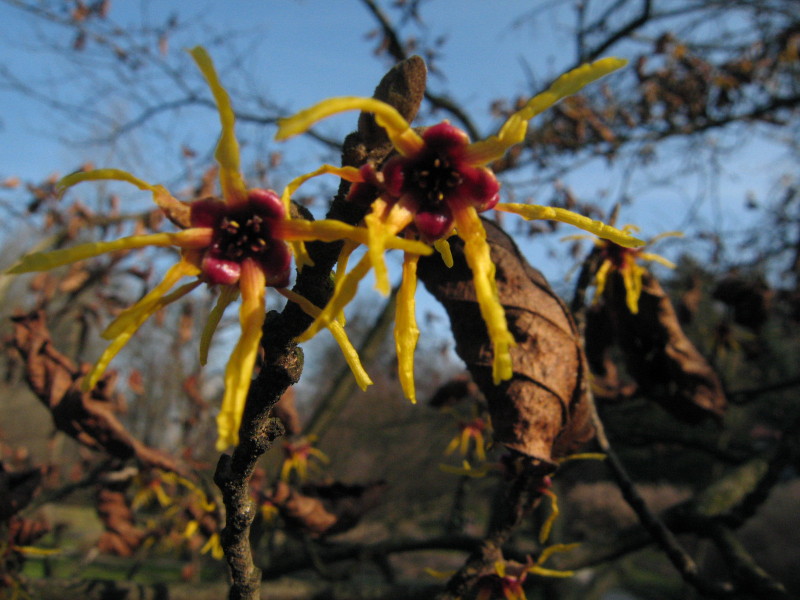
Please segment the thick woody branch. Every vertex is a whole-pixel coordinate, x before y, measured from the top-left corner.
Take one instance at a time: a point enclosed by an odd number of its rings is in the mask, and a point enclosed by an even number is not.
[[[226,521],[221,536],[221,543],[230,569],[232,580],[229,596],[230,600],[254,600],[259,597],[261,573],[254,563],[249,537],[251,525],[255,516],[255,506],[249,492],[249,482],[258,459],[282,432],[271,415],[271,410],[289,386],[297,382],[302,372],[303,356],[293,339],[310,325],[310,318],[290,301],[281,314],[271,313],[266,320],[262,345],[265,353],[262,367],[251,387],[239,433],[240,441],[232,456],[224,455],[220,458],[215,475],[215,482],[221,490],[226,510]],[[330,273],[339,255],[342,243],[314,243],[307,246],[314,265],[305,267],[298,276],[294,290],[319,306],[325,306],[332,292]],[[375,97],[390,102],[401,97],[406,104],[396,107],[409,122],[415,115],[422,96],[407,92],[424,88],[425,68],[420,58],[413,58],[391,70],[378,87]],[[387,141],[368,136],[361,127],[360,132],[349,136],[345,142],[343,161],[344,165],[359,166],[368,159],[384,158],[392,150]],[[348,185],[343,182],[328,215],[353,225],[363,217],[365,207],[355,207],[346,202]],[[395,93],[399,87],[404,93]]]

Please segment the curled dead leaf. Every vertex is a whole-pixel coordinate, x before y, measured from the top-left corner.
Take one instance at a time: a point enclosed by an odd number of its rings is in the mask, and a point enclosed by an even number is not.
[[[526,261],[510,237],[495,224],[484,220],[492,259],[495,264],[500,303],[504,306],[510,330],[518,344],[512,351],[514,374],[510,381],[494,386],[491,373],[492,349],[479,311],[471,272],[466,263],[460,238],[449,238],[455,265],[448,270],[438,255],[421,258],[419,265],[419,276],[427,288],[443,305],[450,317],[458,354],[465,361],[474,380],[488,401],[496,441],[539,461],[549,468],[555,468],[555,460],[592,437],[587,401],[586,365],[578,333],[567,308],[552,290],[543,276]]]
[[[107,373],[90,392],[81,390],[81,381],[88,371],[87,365],[79,368],[68,358],[57,350],[51,340],[44,315],[40,310],[31,313],[12,317],[14,328],[13,345],[22,358],[26,381],[33,392],[50,411],[56,428],[66,433],[85,446],[94,450],[103,451],[119,459],[135,458],[143,465],[170,471],[179,471],[176,461],[160,451],[145,445],[128,432],[114,414],[114,410],[124,404],[114,389],[117,374]]]
[[[364,485],[336,482],[304,485],[299,491],[280,480],[266,499],[276,506],[287,523],[315,537],[332,535],[348,531],[356,525],[367,511],[378,505],[388,485],[383,481],[372,482]]]
[[[97,547],[103,552],[129,558],[139,547],[145,538],[145,532],[136,526],[133,511],[124,491],[130,481],[119,482],[107,483],[98,489],[96,496],[96,510],[105,530],[97,542]]]
[[[682,330],[677,314],[669,298],[655,278],[646,272],[642,279],[642,290],[637,314],[632,314],[626,305],[624,284],[620,275],[614,274],[610,277],[603,298],[603,308],[613,330],[613,336],[623,353],[627,369],[643,393],[659,401],[664,408],[680,419],[694,423],[710,416],[721,419],[727,403],[721,383],[714,370]],[[588,349],[589,339],[599,336],[608,337],[608,333],[593,331],[589,320],[586,333]]]

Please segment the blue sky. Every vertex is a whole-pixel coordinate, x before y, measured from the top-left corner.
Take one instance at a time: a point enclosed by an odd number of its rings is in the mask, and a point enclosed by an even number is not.
[[[374,19],[358,0],[306,0],[207,2],[147,1],[117,1],[111,4],[110,20],[131,30],[164,22],[169,14],[178,13],[179,30],[169,38],[168,63],[182,69],[195,69],[182,49],[202,42],[208,46],[237,107],[247,98],[260,93],[285,110],[297,110],[326,97],[338,95],[369,95],[389,64],[386,58],[372,56],[376,41],[366,35],[377,27]],[[535,20],[516,23],[521,13],[531,5],[515,0],[438,0],[423,4],[422,16],[428,27],[414,30],[422,36],[446,36],[439,65],[446,78],[430,76],[429,89],[450,94],[475,116],[484,134],[492,133],[498,124],[485,115],[492,99],[529,93],[531,73],[542,86],[573,63],[574,48],[570,35],[570,2],[538,4],[560,7]],[[0,180],[13,174],[34,182],[54,172],[63,174],[89,159],[96,165],[128,168],[144,179],[167,183],[183,169],[179,149],[184,144],[207,154],[213,147],[218,130],[217,114],[205,108],[186,108],[129,136],[114,147],[78,145],[63,139],[87,134],[82,123],[73,122],[40,103],[0,87]],[[607,209],[625,193],[636,201],[622,213],[622,222],[640,223],[645,237],[699,223],[721,230],[732,227],[748,216],[741,207],[749,190],[763,198],[777,171],[788,169],[786,161],[765,144],[724,163],[725,175],[715,184],[691,172],[703,151],[677,143],[669,160],[674,178],[654,185],[647,179],[628,181],[624,164],[610,165],[597,161],[563,178],[581,199],[596,202]],[[136,112],[126,90],[91,70],[94,59],[91,43],[84,53],[54,52],[48,45],[69,48],[73,33],[63,27],[46,24],[5,3],[0,3],[0,64],[28,83],[48,82],[41,92],[60,101],[84,97],[92,84],[104,92],[91,101],[121,119]],[[294,175],[336,158],[316,144],[296,141],[281,145],[272,142],[273,128],[239,126],[252,142],[243,155],[246,161],[275,150],[284,151],[286,172]],[[532,262],[542,268],[559,288],[570,265],[563,265],[564,246],[556,238],[538,238],[525,248]],[[353,128],[355,115],[342,115],[322,124],[319,131],[340,137]],[[695,200],[714,184],[717,201],[693,209]],[[148,196],[125,189],[126,202],[148,204]],[[550,199],[545,189],[531,200],[544,203]],[[157,90],[168,100],[173,95],[169,88]],[[673,258],[681,247],[670,241]],[[286,182],[284,174],[279,174],[276,187]],[[225,50],[225,45],[235,47],[235,56]],[[724,138],[720,144],[741,143]],[[562,261],[547,259],[554,252]],[[229,69],[235,59],[238,69]]]

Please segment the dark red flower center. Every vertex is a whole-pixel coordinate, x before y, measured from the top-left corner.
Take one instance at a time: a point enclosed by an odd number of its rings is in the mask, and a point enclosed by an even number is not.
[[[191,209],[191,222],[193,227],[208,227],[213,229],[212,241],[202,260],[202,270],[210,283],[231,285],[238,281],[243,260],[253,259],[266,276],[267,285],[281,287],[288,285],[291,256],[287,243],[275,237],[275,229],[285,217],[285,210],[279,196],[271,190],[253,189],[248,191],[248,197],[246,201],[235,206],[210,198],[193,202]]]
[[[625,265],[626,257],[639,253],[641,249],[635,248],[627,248],[606,240],[603,247],[603,256],[611,262],[615,269],[622,269]]]
[[[428,164],[418,164],[408,174],[408,185],[419,187],[419,192],[416,196],[421,200],[419,211],[432,211],[440,209],[448,197],[463,181],[461,173],[453,167],[448,159],[437,154],[432,157]]]
[[[246,258],[253,258],[257,259],[269,251],[270,245],[269,231],[264,227],[264,219],[255,213],[249,216],[245,215],[238,219],[226,217],[222,219],[217,229],[213,245],[219,257],[235,261],[240,261]]]

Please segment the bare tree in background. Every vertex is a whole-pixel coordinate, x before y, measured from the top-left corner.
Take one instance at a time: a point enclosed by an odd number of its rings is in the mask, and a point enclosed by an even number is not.
[[[418,363],[429,364],[419,395],[433,398],[430,406],[406,407],[392,372],[391,305],[365,308],[355,316],[362,360],[382,374],[370,393],[357,394],[347,369],[336,362],[306,364],[306,376],[317,383],[297,412],[290,393],[303,371],[302,352],[293,341],[309,321],[292,303],[270,315],[239,446],[218,461],[208,442],[217,392],[214,368],[200,371],[185,346],[198,335],[195,304],[177,305],[133,347],[127,363],[90,395],[75,386],[96,346],[98,325],[151,287],[159,262],[146,253],[115,255],[22,283],[0,282],[8,312],[21,305],[9,343],[10,397],[31,389],[55,427],[88,450],[76,455],[71,479],[62,462],[29,459],[20,440],[2,445],[2,587],[44,593],[54,585],[23,564],[58,570],[86,549],[67,546],[61,557],[29,551],[35,545],[55,547],[60,541],[38,517],[37,507],[90,492],[104,532],[98,543],[103,552],[132,557],[110,588],[122,595],[162,560],[174,566],[169,577],[197,582],[207,568],[221,581],[224,571],[210,556],[225,553],[232,580],[230,598],[443,598],[586,598],[620,591],[637,598],[789,598],[799,592],[795,531],[800,417],[792,392],[797,388],[800,221],[797,174],[776,172],[769,195],[748,197],[745,222],[733,222],[717,184],[699,185],[695,199],[675,209],[686,211],[684,241],[660,240],[637,255],[604,244],[568,246],[579,271],[574,289],[562,300],[524,255],[531,238],[542,243],[551,229],[486,223],[505,311],[529,359],[503,387],[493,385],[486,361],[487,338],[474,330],[481,320],[460,245],[453,243],[455,266],[446,270],[438,258],[420,261],[420,278],[444,308],[466,376],[443,340],[423,340]],[[622,175],[613,202],[636,205],[639,193],[725,178],[744,141],[762,140],[796,160],[800,85],[800,6],[796,1],[584,0],[568,7],[539,2],[516,18],[518,27],[544,27],[567,14],[573,19],[574,66],[608,55],[625,56],[632,64],[614,79],[565,100],[539,118],[523,142],[491,166],[516,198],[546,196],[554,205],[612,221],[601,185],[593,197],[580,197],[562,179],[596,161]],[[125,166],[146,164],[150,156],[136,147],[137,136],[155,136],[187,110],[213,110],[214,102],[182,53],[170,50],[172,37],[197,27],[177,14],[147,29],[118,28],[112,2],[3,2],[58,34],[31,42],[61,58],[79,95],[64,98],[2,64],[1,85],[63,117],[69,142],[113,147]],[[448,45],[425,12],[436,1],[364,2],[378,59],[393,66],[375,93],[422,126],[447,118],[479,140],[487,133],[447,90],[440,60]],[[167,227],[156,211],[126,213],[111,189],[67,204],[54,195],[54,179],[24,184],[1,172],[6,223],[31,223],[48,249],[126,231],[159,231]],[[226,72],[242,75],[231,92],[240,122],[258,150],[290,107],[251,92],[236,59],[248,50],[246,37],[211,37],[210,51],[222,53]],[[356,134],[339,140],[312,134],[319,147],[353,165],[386,159],[392,148],[361,120]],[[165,149],[181,156],[173,175],[186,201],[213,194],[210,147]],[[323,243],[312,250],[315,266],[297,279],[298,290],[322,290],[339,252]],[[252,181],[273,188],[293,175],[270,146],[251,164]],[[658,280],[642,258],[682,243],[674,275]],[[498,98],[486,111],[503,119],[550,82],[532,76],[524,98]],[[352,224],[362,216],[347,208],[345,184],[331,201],[318,196],[307,201]],[[88,581],[61,596],[100,597],[104,593]],[[604,460],[567,460],[582,448],[601,452]],[[427,83],[409,58],[424,56],[431,76]],[[635,275],[639,291],[632,311],[629,282]],[[95,562],[114,574],[115,563],[92,554]],[[122,98],[131,109],[120,117],[114,100]],[[3,429],[11,432],[14,414],[5,414]],[[446,327],[440,315],[430,315],[431,326]],[[307,588],[283,584],[296,576]]]

